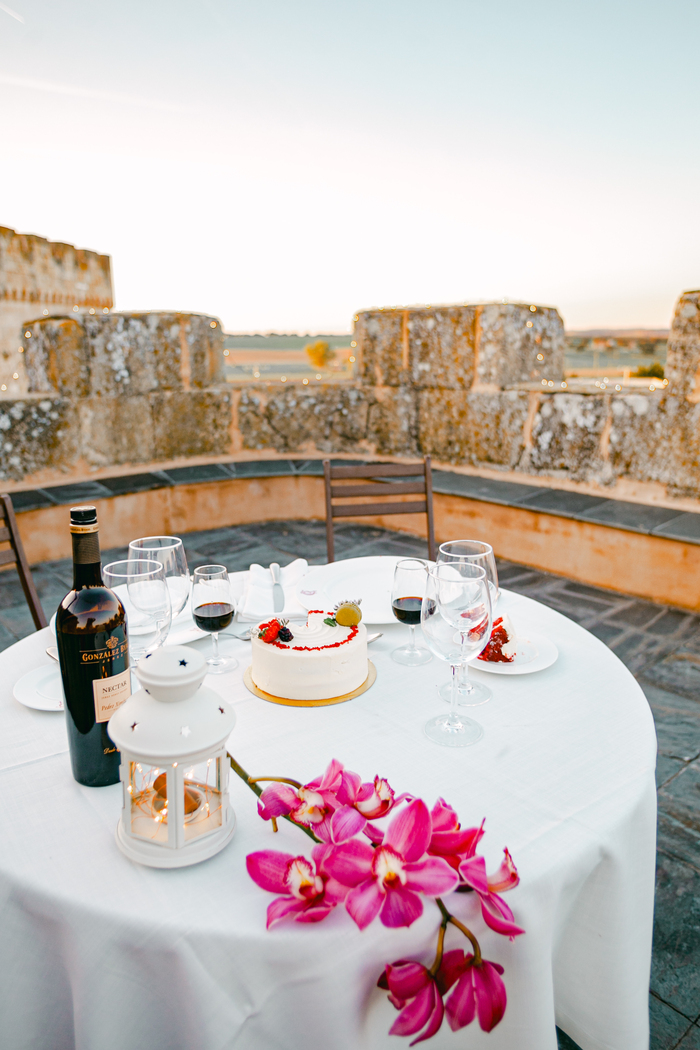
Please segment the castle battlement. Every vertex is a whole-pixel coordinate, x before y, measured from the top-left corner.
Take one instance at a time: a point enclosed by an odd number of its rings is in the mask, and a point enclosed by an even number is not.
[[[19,233],[10,228],[0,227],[0,388],[0,397],[10,397],[27,392],[27,380],[19,342],[20,327],[41,317],[74,315],[83,312],[94,314],[107,312],[113,307],[113,295],[110,256],[29,234]]]

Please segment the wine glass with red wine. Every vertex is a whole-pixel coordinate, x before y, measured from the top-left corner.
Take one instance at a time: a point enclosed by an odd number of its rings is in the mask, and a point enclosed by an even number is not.
[[[218,633],[228,627],[236,611],[226,567],[221,565],[205,565],[194,570],[191,603],[193,618],[197,627],[212,634],[213,654],[207,661],[208,673],[215,674],[228,672],[238,666],[235,658],[222,656],[219,652]]]
[[[427,563],[418,559],[403,559],[396,563],[391,596],[393,613],[397,620],[408,625],[410,630],[409,643],[394,650],[391,654],[393,660],[406,666],[419,666],[431,661],[432,655],[427,649],[417,646],[415,640],[415,628],[421,621],[421,609],[427,581]]]

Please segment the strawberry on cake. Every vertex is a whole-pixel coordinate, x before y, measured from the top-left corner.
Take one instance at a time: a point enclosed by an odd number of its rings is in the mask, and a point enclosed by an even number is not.
[[[514,629],[508,617],[504,614],[494,621],[490,639],[478,659],[486,662],[507,663],[512,663],[517,653],[517,647]]]

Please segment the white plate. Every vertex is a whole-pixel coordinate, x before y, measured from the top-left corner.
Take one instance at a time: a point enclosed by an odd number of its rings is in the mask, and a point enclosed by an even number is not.
[[[57,663],[51,666],[44,665],[29,672],[17,681],[13,688],[14,698],[21,704],[29,708],[46,711],[64,711],[64,697],[60,671]]]
[[[372,556],[335,562],[328,565],[311,568],[306,576],[297,584],[296,598],[305,610],[318,609],[331,610],[340,601],[360,598],[363,622],[373,624],[386,624],[394,621],[391,603],[391,592],[395,565],[406,556]]]
[[[469,662],[470,666],[477,670],[504,675],[517,675],[528,674],[540,671],[554,664],[558,657],[558,647],[546,636],[530,633],[528,639],[518,638],[517,642],[518,648],[514,661],[509,663],[499,663],[479,660],[477,656]]]

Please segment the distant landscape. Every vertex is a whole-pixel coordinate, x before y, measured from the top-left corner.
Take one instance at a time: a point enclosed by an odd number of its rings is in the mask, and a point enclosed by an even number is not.
[[[306,345],[317,340],[325,340],[331,348],[349,346],[353,337],[351,333],[336,334],[263,333],[252,333],[248,334],[232,333],[225,333],[224,347],[230,349],[303,350]]]
[[[256,379],[279,380],[307,379],[312,381],[347,378],[353,374],[352,333],[225,333],[226,378],[231,381]],[[668,329],[596,329],[567,332],[566,371],[570,374],[593,376],[615,370],[632,371],[656,363],[665,367]],[[322,339],[336,352],[335,359],[320,371],[312,367],[304,351],[306,346]]]
[[[224,340],[225,371],[227,380],[248,382],[252,379],[271,380],[275,381],[300,380],[304,383],[346,379],[354,375],[354,359],[351,333],[341,334],[334,333],[308,334],[261,333],[239,334],[226,333]],[[330,351],[329,360],[324,366],[313,366],[305,351],[305,347],[320,341],[327,343]]]

